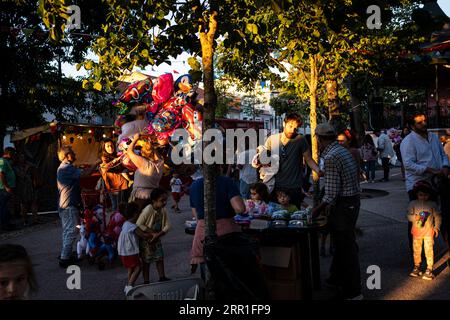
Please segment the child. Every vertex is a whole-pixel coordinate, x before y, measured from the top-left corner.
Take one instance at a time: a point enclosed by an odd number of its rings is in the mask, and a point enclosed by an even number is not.
[[[108,267],[112,266],[116,255],[117,245],[119,236],[121,232],[122,225],[123,225],[126,219],[122,214],[122,212],[126,212],[127,204],[123,202],[119,204],[119,211],[117,211],[111,216],[103,236],[103,241],[96,255],[96,259],[98,262],[99,269],[102,270],[106,267],[102,260],[103,256],[107,254],[107,263]]]
[[[282,210],[286,210],[291,214],[297,211],[298,211],[298,209],[294,204],[290,204],[290,197],[289,193],[285,190],[281,189],[277,189],[279,190],[276,190],[276,194],[278,203],[281,205],[282,209]]]
[[[364,138],[362,146],[360,150],[361,154],[361,157],[363,161],[363,165],[366,177],[366,181],[371,183],[375,183],[375,169],[377,158],[377,149],[376,149],[372,138],[370,134],[367,134]]]
[[[168,197],[167,192],[159,188],[157,188],[152,191],[150,198],[151,204],[145,207],[137,220],[136,225],[143,231],[151,233],[152,239],[140,241],[140,254],[143,261],[143,270],[144,284],[149,284],[149,268],[151,262],[155,262],[159,277],[159,281],[166,281],[171,279],[166,278],[164,268],[164,255],[160,237],[166,234],[170,230],[170,225],[167,212],[165,208]]]
[[[141,229],[137,228],[136,222],[139,216],[139,205],[134,202],[130,202],[125,206],[126,210],[121,209],[126,220],[122,226],[118,241],[118,253],[125,268],[128,268],[128,282],[124,289],[125,295],[133,287],[141,270],[141,265],[139,255],[139,242],[138,237],[143,238],[151,238],[151,234],[141,231]]]
[[[179,180],[179,174],[175,173],[174,173],[172,178],[170,182],[171,190],[173,199],[175,203],[172,207],[173,208],[174,208],[177,213],[181,212],[180,208],[179,210],[178,204],[181,198],[182,194],[182,187],[183,183],[182,182],[180,178]]]
[[[434,258],[433,245],[434,247],[434,237],[437,237],[440,230],[441,220],[441,216],[438,210],[437,205],[434,201],[429,200],[433,192],[431,185],[425,181],[418,181],[415,185],[413,190],[417,197],[417,199],[410,202],[408,209],[408,213],[407,217],[409,221],[413,223],[411,233],[413,237],[413,245],[414,267],[413,271],[409,275],[413,277],[418,277],[422,275],[420,268],[422,251],[422,242],[424,245],[425,255],[427,264],[427,268],[422,278],[426,280],[434,280],[433,270]]]
[[[267,186],[263,183],[257,183],[250,186],[250,190],[251,198],[245,201],[246,213],[252,215],[261,215],[267,212],[268,204],[270,200],[270,197]]]
[[[35,292],[37,289],[37,285],[31,261],[24,247],[13,244],[4,244],[0,246],[0,300],[7,300],[28,299],[31,292]]]

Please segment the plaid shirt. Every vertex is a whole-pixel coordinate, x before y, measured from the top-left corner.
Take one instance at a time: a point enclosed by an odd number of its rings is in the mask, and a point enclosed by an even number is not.
[[[348,150],[337,143],[339,142],[333,142],[324,149],[322,156],[324,158],[325,184],[325,195],[323,199],[323,202],[334,204],[338,196],[351,196],[358,195],[360,191],[358,172],[358,165]]]

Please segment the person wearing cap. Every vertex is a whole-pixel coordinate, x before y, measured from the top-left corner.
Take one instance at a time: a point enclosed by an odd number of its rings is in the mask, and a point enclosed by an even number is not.
[[[417,196],[413,190],[415,183],[422,180],[430,182],[434,176],[440,176],[448,181],[449,167],[449,161],[439,140],[438,136],[434,133],[428,132],[427,127],[427,119],[425,114],[421,113],[416,113],[407,121],[413,131],[407,135],[400,145],[400,149],[405,169],[405,183],[410,201],[415,200]],[[442,215],[445,221],[442,230],[444,237],[448,237],[447,223],[448,215],[448,205],[445,206],[448,196],[448,188],[441,193],[441,209]],[[408,222],[408,237],[411,253],[413,244],[411,232],[412,223]]]
[[[70,146],[62,146],[58,152],[58,157],[61,163],[57,170],[57,184],[59,197],[58,206],[58,210],[62,225],[62,246],[59,263],[61,267],[66,268],[70,265],[77,262],[77,259],[72,258],[72,248],[77,236],[77,231],[76,227],[79,223],[79,215],[81,204],[81,200],[80,177],[90,176],[101,162],[100,160],[93,166],[82,171],[73,165],[76,160],[76,154]]]
[[[325,193],[321,203],[312,210],[312,214],[315,218],[329,206],[328,221],[335,251],[330,270],[330,277],[325,281],[329,285],[341,290],[338,298],[362,300],[360,268],[355,232],[355,226],[359,214],[360,202],[360,188],[358,178],[358,165],[348,150],[336,141],[336,132],[332,126],[326,123],[317,125],[315,132],[318,139],[319,149],[324,160],[325,175],[324,180]]]
[[[287,191],[294,204],[299,208],[304,197],[302,190],[303,179],[302,172],[303,158],[309,167],[320,175],[324,174],[320,170],[317,164],[312,158],[309,145],[304,136],[298,134],[298,129],[302,123],[301,117],[296,113],[290,113],[284,118],[283,127],[283,132],[269,136],[265,143],[266,150],[270,150],[271,154],[279,155],[279,169],[275,176],[275,186],[272,195],[272,199],[276,200],[276,193],[277,189],[282,189]]]

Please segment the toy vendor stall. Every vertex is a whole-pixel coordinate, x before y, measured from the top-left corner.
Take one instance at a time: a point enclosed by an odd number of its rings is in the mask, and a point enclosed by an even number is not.
[[[57,154],[59,147],[63,145],[71,145],[77,156],[77,160],[74,164],[79,167],[91,166],[98,161],[101,147],[100,146],[101,140],[107,137],[113,138],[117,135],[114,126],[86,124],[66,123],[51,122],[41,126],[24,130],[13,132],[11,136],[11,140],[18,151],[25,155],[26,160],[36,167],[38,176],[39,185],[37,189],[39,202],[39,212],[55,211],[57,202],[56,172],[60,163],[58,159]],[[81,180],[81,187],[87,189],[94,189],[100,175],[97,172],[90,177]]]

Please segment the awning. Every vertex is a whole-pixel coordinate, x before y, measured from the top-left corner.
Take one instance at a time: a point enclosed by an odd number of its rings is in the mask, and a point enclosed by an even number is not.
[[[50,124],[46,124],[41,126],[27,129],[19,131],[13,132],[11,134],[11,140],[12,142],[22,140],[30,136],[32,136],[38,133],[45,132],[49,132],[50,130]]]

